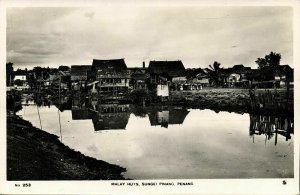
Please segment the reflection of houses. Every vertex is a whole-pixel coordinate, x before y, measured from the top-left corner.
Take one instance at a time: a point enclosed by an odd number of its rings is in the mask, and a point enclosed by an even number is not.
[[[189,112],[189,111],[185,109],[181,109],[169,108],[170,109],[165,108],[167,109],[158,110],[154,110],[150,111],[149,116],[149,118],[151,126],[155,126],[159,125],[166,128],[170,125],[179,124],[183,124],[184,121]]]
[[[72,88],[76,90],[77,89],[78,91],[81,87],[85,87],[90,77],[91,71],[91,66],[89,65],[72,65],[71,68],[71,76]]]
[[[92,113],[92,120],[96,131],[101,130],[108,130],[125,129],[127,125],[129,118],[130,114],[129,109],[129,104],[99,104],[96,111],[91,111]]]
[[[90,103],[89,105],[90,100],[86,97],[85,93],[80,92],[82,91],[77,91],[77,92],[73,94],[72,99],[72,119],[75,120],[83,120],[92,119],[89,107]]]
[[[71,110],[72,108],[72,99],[68,97],[61,97],[61,98],[56,100],[54,103],[55,106],[62,112],[66,110]]]
[[[107,92],[112,92],[114,96],[115,95],[116,95],[120,92],[124,92],[128,90],[129,86],[130,75],[129,74],[124,59],[101,60],[94,60],[96,59],[93,60],[92,69],[93,75],[96,80],[100,82],[96,85],[98,85],[98,89],[100,93]]]
[[[277,117],[273,116],[255,115],[250,115],[250,126],[249,133],[253,138],[253,142],[254,140],[254,135],[265,135],[266,139],[266,140],[270,140],[275,134],[275,146],[277,143],[277,136],[278,134],[284,136],[287,140],[291,139],[291,134],[295,133],[294,132],[294,128],[293,119],[291,118]]]
[[[59,87],[62,89],[68,89],[70,88],[71,78],[70,73],[67,73],[60,71],[54,74],[50,74],[49,77],[49,83],[52,87],[53,86],[60,88]]]

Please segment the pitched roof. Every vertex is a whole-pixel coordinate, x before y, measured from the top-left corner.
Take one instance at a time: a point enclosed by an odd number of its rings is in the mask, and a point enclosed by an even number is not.
[[[289,65],[280,65],[279,68],[280,70],[286,73],[290,73],[294,71],[293,70]]]
[[[130,112],[121,112],[117,113],[99,113],[92,117],[92,121],[94,126],[95,131],[104,130],[109,130],[126,129],[127,124],[130,116]]]
[[[149,63],[148,72],[150,73],[159,74],[163,74],[163,73],[167,74],[172,77],[181,76],[186,76],[185,68],[182,62],[183,61],[178,60],[176,61],[150,61]]]
[[[147,74],[132,74],[131,77],[131,79],[138,80],[145,80],[150,76]]]
[[[175,124],[183,124],[184,121],[186,117],[189,113],[189,111],[185,109],[179,109],[181,110],[173,109],[167,109],[169,110],[159,111],[150,111],[148,115],[149,115],[149,119],[151,126],[155,126],[160,125],[167,128],[168,126],[168,124],[174,125]],[[161,117],[165,117],[166,118],[161,118]]]
[[[145,73],[147,69],[146,68],[134,67],[128,67],[127,70],[130,74],[140,74]]]
[[[98,70],[105,72],[121,72],[126,70],[127,68],[127,66],[124,60],[125,59],[115,59],[103,60],[93,59],[93,61],[92,65],[93,69]]]
[[[227,68],[223,68],[219,70],[221,71],[218,71],[222,74],[220,75],[227,76],[228,76],[233,73],[251,73],[252,71],[251,67],[245,67],[244,65],[240,64],[238,65],[234,65],[233,67]]]
[[[71,68],[71,76],[86,76],[89,71],[91,71],[91,67],[93,66],[90,65],[72,65]]]
[[[275,70],[275,74],[280,75],[285,75],[285,76],[290,78],[288,79],[292,79],[293,81],[294,75],[294,70],[288,65],[281,65]]]
[[[251,67],[245,67],[244,65],[240,64],[238,65],[234,65],[232,68],[232,70],[236,73],[246,73],[251,72]]]
[[[89,116],[89,112],[87,108],[72,108],[72,120],[82,120],[91,119],[90,114]]]

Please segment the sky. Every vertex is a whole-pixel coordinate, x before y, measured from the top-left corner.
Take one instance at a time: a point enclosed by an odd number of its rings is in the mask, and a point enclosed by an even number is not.
[[[92,59],[117,59],[124,58],[128,67],[141,67],[144,60],[147,66],[150,60],[181,60],[186,68],[206,68],[215,61],[221,62],[221,67],[230,67],[236,64],[241,64],[254,68],[258,68],[254,61],[259,57],[263,57],[272,51],[282,54],[281,64],[288,64],[293,67],[293,11],[291,7],[268,6],[253,7],[234,7],[230,6],[216,7],[193,6],[141,5],[134,6],[118,5],[114,4],[97,7],[55,7],[7,8],[7,62],[13,62],[15,68],[33,68],[34,66],[55,67],[62,65],[92,64]]]

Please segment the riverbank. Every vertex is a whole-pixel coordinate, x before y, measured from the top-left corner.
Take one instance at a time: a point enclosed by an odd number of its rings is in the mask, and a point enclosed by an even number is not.
[[[205,89],[197,91],[171,91],[171,103],[175,105],[185,105],[192,108],[202,108],[223,111],[248,112],[248,107],[250,103],[250,99],[248,90],[244,89],[226,89],[220,88],[222,89]]]
[[[75,151],[61,143],[56,135],[53,135],[32,126],[30,122],[26,121],[10,112],[7,112],[7,179],[10,180],[120,180],[125,179],[121,174],[127,170],[125,168],[115,165],[93,158],[85,156],[79,152]]]
[[[277,89],[276,91],[273,89],[267,89],[269,90],[261,89],[255,90],[254,94],[255,98],[250,98],[249,89],[220,88],[206,88],[206,89],[195,91],[172,91],[170,95],[170,101],[166,103],[173,105],[179,105],[197,109],[209,109],[217,111],[225,111],[241,113],[258,113],[262,114],[287,115],[293,116],[293,89],[290,90],[287,98],[286,93],[286,89]],[[279,108],[273,104],[269,104],[269,102],[281,104],[283,108]],[[267,98],[263,97],[268,95],[274,98],[267,102]],[[258,104],[258,108],[253,106]],[[253,99],[257,100],[253,103]]]

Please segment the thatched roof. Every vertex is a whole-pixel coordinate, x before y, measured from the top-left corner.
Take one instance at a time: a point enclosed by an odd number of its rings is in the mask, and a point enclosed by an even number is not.
[[[125,63],[124,59],[115,59],[103,60],[93,59],[92,68],[93,70],[105,72],[121,72],[126,71],[127,67],[126,63]]]
[[[145,80],[150,77],[149,76],[148,74],[144,74],[140,73],[142,74],[133,74],[131,75],[131,79],[136,80]]]
[[[183,61],[177,60],[179,61],[150,61],[149,65],[148,70],[149,73],[158,74],[166,74],[170,76],[171,77],[177,77],[186,76],[185,68],[182,62]]]
[[[93,66],[89,65],[72,65],[71,68],[71,76],[87,76],[88,72],[92,71],[91,70],[91,67]]]
[[[82,120],[91,119],[91,117],[89,117],[89,112],[87,108],[72,108],[72,120]]]
[[[222,76],[228,76],[233,73],[237,73],[240,74],[245,73],[243,74],[251,73],[252,71],[251,67],[245,67],[244,65],[240,64],[238,65],[234,65],[233,67],[227,68],[223,68],[218,71],[220,72]]]

